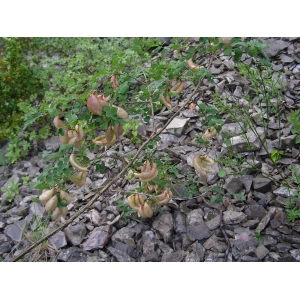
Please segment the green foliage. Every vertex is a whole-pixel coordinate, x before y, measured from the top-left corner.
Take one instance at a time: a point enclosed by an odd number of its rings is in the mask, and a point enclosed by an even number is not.
[[[9,202],[12,202],[15,196],[19,194],[19,186],[22,184],[18,183],[15,183],[13,178],[12,178],[8,180],[8,182],[7,186],[2,188],[1,190],[5,193],[5,199],[6,197]]]
[[[276,150],[273,150],[270,156],[271,156],[271,160],[275,163],[284,155],[284,151],[279,150],[275,149]]]
[[[285,210],[286,210],[288,219],[292,222],[296,221],[295,220],[300,218],[300,200],[299,202],[300,196],[300,192],[298,191],[297,195],[288,197],[286,201]]]
[[[300,135],[299,137],[300,129],[300,121],[299,116],[300,110],[291,110],[291,115],[287,117],[288,121],[293,125],[292,132],[293,134],[297,134],[296,141],[296,143],[300,143]]]
[[[142,123],[141,122],[137,122],[136,119],[132,118],[131,120],[124,125],[123,126],[123,134],[125,135],[128,133],[130,133],[131,137],[130,138],[131,142],[136,143],[140,143],[142,139],[138,138],[138,130],[137,130],[140,125],[142,125]]]

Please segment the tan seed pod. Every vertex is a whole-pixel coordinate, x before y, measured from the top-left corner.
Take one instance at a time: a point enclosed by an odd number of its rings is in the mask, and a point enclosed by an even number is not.
[[[55,195],[51,197],[47,202],[45,206],[45,209],[48,213],[48,211],[52,211],[53,212],[57,206],[58,202],[58,198],[57,195]]]

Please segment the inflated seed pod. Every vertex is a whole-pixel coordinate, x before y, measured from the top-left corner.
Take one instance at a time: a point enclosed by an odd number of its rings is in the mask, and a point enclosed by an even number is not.
[[[48,213],[48,211],[52,211],[53,212],[57,206],[58,202],[58,198],[57,195],[55,195],[51,197],[47,202],[45,206],[45,209]]]

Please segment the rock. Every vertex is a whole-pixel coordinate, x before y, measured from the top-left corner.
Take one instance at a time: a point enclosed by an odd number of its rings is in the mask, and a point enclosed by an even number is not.
[[[300,245],[300,237],[299,235],[295,236],[291,235],[285,236],[284,234],[283,239],[283,241],[288,242],[292,244],[296,244]]]
[[[279,139],[273,140],[272,143],[272,147],[279,149],[281,149],[285,150],[287,148],[291,148],[295,146],[296,136],[297,135],[292,135],[290,136],[282,137]]]
[[[222,73],[224,69],[224,67],[222,64],[221,67],[217,68],[213,65],[212,65],[210,69],[210,72],[214,75],[216,75]]]
[[[257,258],[261,259],[261,260],[265,258],[268,255],[269,251],[264,245],[261,245],[257,247],[256,252]]]
[[[91,250],[102,249],[109,241],[111,236],[112,230],[112,226],[108,225],[104,226],[101,226],[94,229],[90,234],[88,238],[83,244],[83,250]]]
[[[164,254],[168,254],[173,252],[174,250],[166,244],[159,240],[158,239],[157,243],[159,247],[162,251]]]
[[[88,257],[92,257],[96,255],[92,255],[86,251],[83,250],[79,248],[73,247],[65,249],[64,249],[59,252],[57,259],[58,261],[67,262],[87,262]]]
[[[124,227],[123,227],[114,234],[113,233],[112,239],[113,243],[115,241],[123,242],[121,243],[126,243],[127,240],[133,240],[134,234],[135,236],[136,230],[134,228]]]
[[[45,207],[40,204],[41,203],[35,202],[31,202],[33,203],[30,203],[29,213],[32,213],[30,214],[35,215],[41,218],[43,215],[45,211]]]
[[[300,64],[299,64],[293,69],[292,73],[295,74],[299,74],[300,72]]]
[[[239,178],[242,183],[243,183],[247,193],[248,192],[249,192],[251,188],[253,180],[253,176],[251,175],[243,175]]]
[[[153,228],[158,231],[158,232],[163,238],[165,243],[166,243],[170,242],[173,231],[173,221],[172,214],[168,212],[164,212],[158,216],[154,222],[153,221],[152,228]]]
[[[226,137],[232,137],[240,135],[243,131],[243,130],[240,124],[238,123],[228,123],[223,125],[221,130],[220,132],[221,134],[224,133],[226,134]]]
[[[223,218],[224,224],[237,224],[246,220],[247,218],[247,216],[242,212],[227,210],[223,213]]]
[[[217,228],[218,226],[219,228],[220,222],[220,216],[218,216],[214,217],[215,218],[208,220],[210,221],[205,222],[206,226],[211,230],[213,230]]]
[[[234,96],[238,98],[242,98],[243,96],[243,90],[241,86],[236,86],[236,88],[233,94]]]
[[[94,225],[99,226],[101,225],[102,219],[100,214],[96,209],[92,209],[90,212],[90,217],[91,221]]]
[[[205,248],[197,241],[188,247],[187,252],[190,252],[186,255],[185,259],[185,262],[200,262],[204,260],[205,252]]]
[[[187,226],[187,235],[188,237],[191,241],[200,240],[210,237],[212,233],[206,225],[203,220],[203,218],[200,212],[199,213],[199,209],[196,209],[191,211],[191,212],[187,214],[186,222]]]
[[[152,228],[148,225],[142,223],[138,223],[134,228],[135,232],[135,236],[137,240],[141,238],[143,233],[143,232],[148,231]]]
[[[262,177],[257,177],[253,179],[253,186],[254,190],[258,191],[259,192],[265,193],[271,190],[272,182],[270,179]]]
[[[219,241],[219,238],[214,234],[208,239],[207,239],[203,245],[204,248],[207,249],[213,249],[214,251],[221,252],[225,252],[227,248],[227,244],[224,242]]]
[[[124,252],[130,256],[131,257],[136,256],[135,249],[135,242],[133,241],[132,245],[130,245],[123,243],[119,242],[115,242],[113,243],[113,247],[117,250]]]
[[[67,243],[65,235],[62,231],[60,231],[58,232],[49,238],[49,241],[52,246],[56,249],[58,250],[58,249],[62,248],[67,245]]]
[[[250,205],[245,211],[246,215],[251,219],[255,219],[262,220],[263,218],[267,213],[267,211],[262,207],[264,206],[258,205]]]
[[[199,112],[198,114],[195,110],[191,109],[185,109],[187,110],[183,110],[182,113],[183,117],[188,118],[198,118],[199,116]]]
[[[266,247],[268,248],[269,247],[275,246],[277,244],[277,240],[273,237],[269,235],[263,235],[261,240],[260,243]]]
[[[228,149],[232,148],[233,151],[237,151],[238,153],[242,152],[259,150],[261,146],[259,139],[254,132],[251,131],[246,133],[246,137],[240,136],[235,136],[230,138],[230,145],[228,146],[227,147],[226,144],[221,145],[225,148]],[[262,140],[264,139],[265,132],[263,128],[259,127],[256,130]]]
[[[26,221],[27,220],[19,220],[21,221],[17,221],[13,223],[15,224],[9,225],[5,228],[4,232],[7,236],[11,238],[11,240],[15,242],[19,242],[22,240],[24,231],[27,229],[28,225]]]
[[[7,253],[11,252],[13,245],[11,242],[3,242],[5,243],[1,243],[0,246],[0,255],[4,255],[2,254]]]
[[[276,56],[280,51],[286,48],[291,44],[289,43],[281,40],[277,40],[275,39],[271,38],[263,41],[268,47],[269,48],[265,48],[263,51],[270,57]]]
[[[300,249],[293,249],[295,250],[290,250],[291,255],[298,261],[300,261]]]
[[[170,253],[163,254],[161,261],[164,262],[182,262],[185,257],[187,253],[188,252],[182,251],[184,250],[181,250],[177,251]]]
[[[286,187],[282,186],[277,189],[273,191],[274,194],[278,196],[286,197],[293,196],[297,195],[297,190],[293,189],[289,189]]]
[[[52,136],[52,137],[44,141],[45,146],[46,150],[55,152],[55,151],[59,149],[61,144],[58,136]]]
[[[111,247],[107,247],[107,250],[116,258],[118,262],[134,262],[136,261],[132,258],[126,253],[122,251],[116,249],[110,246]]]
[[[157,242],[154,233],[150,230],[148,231],[143,232],[142,238],[143,244],[143,250],[142,254],[141,261],[156,261],[158,260],[158,256],[155,250],[155,249]]]
[[[67,226],[69,227],[65,228],[64,232],[69,242],[74,246],[80,245],[83,240],[84,240],[86,233],[86,227],[82,224],[77,224],[73,226]]]
[[[270,220],[274,215],[276,211],[276,208],[275,207],[271,207],[271,208],[264,218],[261,221],[258,225],[256,229],[256,231],[257,231],[261,232],[268,224]]]
[[[281,61],[284,63],[290,63],[294,61],[295,60],[291,57],[284,54],[282,54],[281,57]]]
[[[186,216],[182,213],[179,211],[175,211],[174,214],[174,228],[176,232],[182,234],[187,232],[186,223]]]
[[[166,131],[175,135],[179,137],[181,137],[188,124],[189,118],[174,118],[171,122],[166,128],[163,132],[167,132]]]
[[[228,178],[227,178],[224,185],[224,189],[226,189],[228,193],[237,193],[241,191],[244,187],[244,185],[242,181],[232,176]]]
[[[291,248],[292,250],[292,248],[291,244],[287,243],[278,243],[276,246],[277,249],[279,253],[284,253],[288,252]]]

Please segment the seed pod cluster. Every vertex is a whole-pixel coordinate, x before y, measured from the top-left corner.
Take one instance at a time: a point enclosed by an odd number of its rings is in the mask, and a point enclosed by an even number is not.
[[[71,203],[73,200],[73,195],[66,192],[62,190],[59,190],[59,195],[58,197],[58,189],[54,187],[52,189],[44,190],[43,191],[41,195],[39,196],[39,200],[43,202],[45,204],[45,208],[46,212],[52,211],[52,215],[51,216],[52,220],[55,220],[61,215],[65,216],[68,212],[68,211],[67,207],[57,207],[59,201],[59,197],[60,197],[60,199],[67,202],[67,204]]]
[[[77,147],[81,147],[83,139],[85,135],[83,130],[81,126],[77,124],[75,127],[75,129],[73,130],[68,129],[66,125],[59,119],[59,116],[56,116],[53,121],[54,126],[58,129],[63,127],[64,135],[59,135],[60,142],[63,144],[73,144]]]
[[[211,166],[215,164],[215,163],[212,159],[205,155],[203,155],[197,154],[193,159],[193,165],[194,167],[199,173],[203,175],[207,175],[208,173],[212,173],[214,172],[210,169],[206,167],[208,166]]]
[[[141,168],[141,173],[135,173],[133,174],[141,180],[141,182],[148,182],[155,179],[158,174],[157,166],[156,163],[151,162],[148,160],[146,160],[146,161],[142,167]]]
[[[130,207],[138,212],[138,216],[140,217],[147,218],[151,218],[153,215],[153,211],[150,205],[149,205],[147,201],[146,203],[142,195],[135,193],[137,194],[133,194],[127,198],[127,202]]]

